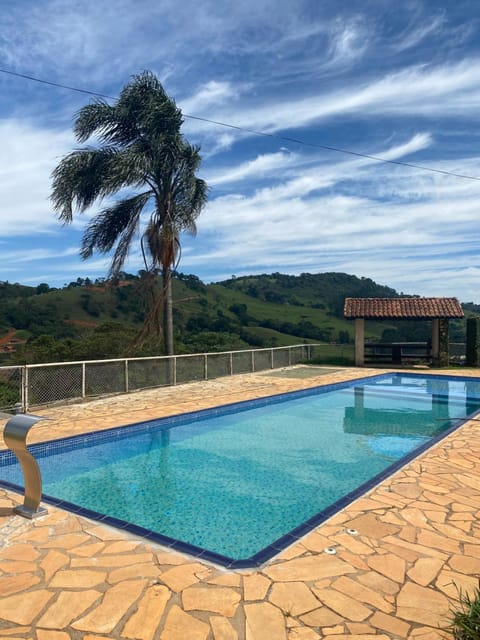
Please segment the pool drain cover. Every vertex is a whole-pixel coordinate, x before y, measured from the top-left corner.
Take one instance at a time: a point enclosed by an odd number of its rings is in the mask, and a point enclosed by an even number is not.
[[[326,547],[324,550],[325,553],[331,555],[335,555],[337,552],[335,548],[333,547]]]

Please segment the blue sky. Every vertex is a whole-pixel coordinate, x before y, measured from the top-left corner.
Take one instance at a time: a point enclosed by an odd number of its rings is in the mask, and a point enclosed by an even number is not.
[[[114,2],[83,0],[0,0],[0,68],[115,96],[131,76],[145,69],[154,71],[185,113],[286,137],[458,173],[480,176],[480,4],[474,0],[428,1],[228,0],[118,0]],[[460,300],[480,302],[480,182],[369,160],[185,118],[184,132],[190,141],[201,145],[203,161],[200,175],[211,185],[209,204],[199,219],[197,238],[184,237],[180,271],[195,274],[207,282],[248,274],[341,271],[371,278],[401,291],[429,296],[457,296]],[[34,285],[43,282],[60,286],[79,277],[106,276],[108,257],[97,255],[84,262],[77,255],[82,231],[89,215],[79,216],[71,227],[61,227],[50,206],[51,170],[76,145],[71,131],[75,113],[90,100],[86,95],[0,74],[0,279]],[[126,270],[135,272],[142,266],[137,246],[132,250]]]

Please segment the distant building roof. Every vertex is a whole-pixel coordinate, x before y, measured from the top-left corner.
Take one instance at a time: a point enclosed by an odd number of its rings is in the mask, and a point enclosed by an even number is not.
[[[425,319],[448,318],[463,318],[464,314],[460,304],[456,298],[419,298],[410,297],[406,298],[346,298],[344,305],[344,317],[351,319],[359,318],[370,319]]]

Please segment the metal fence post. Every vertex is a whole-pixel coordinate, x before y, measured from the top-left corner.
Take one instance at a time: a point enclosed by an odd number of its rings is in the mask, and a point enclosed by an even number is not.
[[[229,357],[229,374],[232,375],[233,375],[233,354],[234,353],[230,352]]]
[[[255,372],[255,353],[252,349],[251,356],[251,368],[252,372]]]
[[[84,361],[82,364],[82,371],[81,390],[82,398],[83,400],[86,396],[86,364]]]
[[[204,380],[207,380],[208,378],[208,355],[206,354],[204,354]]]
[[[174,356],[173,377],[173,385],[175,386],[177,382],[177,358],[178,357]]]
[[[124,364],[124,376],[125,392],[128,393],[129,391],[129,380],[128,363],[128,359],[125,359]]]
[[[20,394],[21,394],[20,400],[22,408],[22,412],[26,413],[26,389],[25,384],[26,370],[26,366],[22,366],[24,367],[21,367],[20,390]]]
[[[28,365],[25,365],[24,384],[24,409],[25,413],[28,412],[29,404],[29,370]]]

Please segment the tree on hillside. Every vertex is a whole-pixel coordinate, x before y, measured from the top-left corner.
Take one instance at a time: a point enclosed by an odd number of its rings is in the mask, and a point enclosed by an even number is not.
[[[53,172],[52,202],[63,223],[72,223],[74,212],[83,213],[96,202],[114,195],[119,196],[116,202],[109,204],[93,217],[84,231],[81,249],[82,258],[87,259],[95,252],[113,253],[108,277],[115,279],[120,274],[132,244],[139,238],[151,295],[151,304],[143,332],[143,338],[158,321],[160,309],[163,305],[163,328],[164,350],[167,355],[173,354],[172,287],[172,271],[178,262],[181,231],[196,232],[195,221],[207,201],[207,184],[196,176],[201,160],[198,147],[190,145],[179,130],[183,122],[181,112],[152,73],[146,72],[136,76],[123,88],[117,101],[112,105],[98,99],[79,110],[74,127],[75,138],[82,144],[93,137],[94,145],[78,149],[64,157]],[[158,273],[162,273],[162,290],[155,293],[154,283]]]

